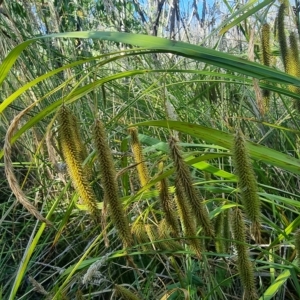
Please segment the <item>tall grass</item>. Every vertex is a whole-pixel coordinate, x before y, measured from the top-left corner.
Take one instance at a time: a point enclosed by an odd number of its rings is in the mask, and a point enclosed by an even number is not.
[[[274,299],[298,299],[300,295],[299,274],[299,176],[300,172],[299,149],[299,115],[294,107],[300,97],[297,91],[300,79],[285,71],[283,54],[274,36],[270,36],[272,62],[269,66],[259,62],[263,51],[260,38],[254,41],[255,62],[247,61],[246,49],[250,27],[260,34],[267,18],[272,31],[274,24],[266,13],[278,9],[270,0],[232,8],[225,0],[230,17],[210,34],[206,41],[217,41],[215,32],[223,34],[223,40],[237,28],[244,37],[227,53],[221,52],[222,43],[208,47],[151,36],[120,32],[86,31],[68,32],[31,37],[23,26],[0,64],[1,102],[1,134],[7,137],[0,156],[9,155],[12,163],[10,168],[27,202],[20,201],[14,189],[10,190],[3,173],[0,194],[0,236],[0,288],[3,299],[133,299]],[[244,133],[243,144],[247,154],[246,163],[240,166],[233,162],[238,151],[235,133],[237,129]],[[259,110],[257,88],[270,92],[264,114]],[[256,196],[244,197],[248,190],[245,168],[253,170],[250,180],[256,186],[251,190]],[[250,217],[248,203],[254,198],[261,213],[257,219]],[[101,139],[92,129],[99,116],[101,120]],[[74,41],[80,41],[87,52],[74,52]],[[13,133],[7,130],[15,115],[19,118]],[[76,115],[77,123],[61,114],[62,110]],[[52,223],[47,226],[34,217],[40,214]],[[29,203],[39,212],[34,215],[24,203]],[[92,207],[87,200],[85,190],[93,197]],[[259,220],[260,238],[254,229]],[[134,153],[134,145],[138,145],[139,157]],[[84,155],[80,155],[78,145],[84,148]],[[289,31],[286,21],[282,20],[285,31]],[[62,124],[71,120],[62,131]],[[148,176],[141,177],[144,169]]]

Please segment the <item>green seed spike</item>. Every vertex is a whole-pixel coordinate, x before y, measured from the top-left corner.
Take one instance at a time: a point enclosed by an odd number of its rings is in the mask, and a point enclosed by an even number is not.
[[[171,137],[169,144],[171,156],[174,162],[174,165],[177,176],[186,197],[187,198],[192,209],[192,212],[196,219],[198,224],[201,225],[204,231],[207,236],[214,237],[214,230],[209,218],[208,212],[206,208],[203,203],[203,199],[197,189],[193,186],[192,179],[190,172],[182,157],[178,146],[177,141],[174,137]]]
[[[97,207],[97,202],[96,197],[91,187],[85,171],[83,170],[82,163],[82,156],[80,145],[84,145],[81,141],[79,142],[75,140],[79,137],[79,128],[75,128],[79,124],[76,122],[74,122],[75,118],[71,111],[64,106],[62,106],[58,113],[59,131],[59,137],[61,149],[67,165],[68,172],[77,191],[83,202],[87,205],[88,209],[97,222],[100,222],[100,215],[99,211]]]
[[[230,211],[231,210],[227,209],[223,212],[223,231],[224,245],[224,249],[225,253],[228,253],[230,245],[231,236],[230,219]]]
[[[190,244],[191,248],[195,251],[198,257],[201,258],[202,256],[201,251],[202,253],[200,242],[197,238],[195,222],[193,217],[191,208],[186,198],[183,188],[179,179],[177,175],[176,176],[175,181],[176,193],[176,197],[175,199],[177,204],[179,217],[184,231],[185,236],[193,238],[191,239],[190,240]]]
[[[290,49],[288,46],[286,39],[285,29],[284,24],[285,12],[287,5],[285,2],[280,5],[277,18],[278,22],[278,36],[281,54],[283,61],[284,66],[286,73],[293,76],[300,77],[300,68],[299,55],[297,39],[295,34],[291,33],[289,37]],[[295,93],[300,94],[300,88],[295,86],[290,85],[289,90]],[[300,112],[300,105],[299,100],[294,100],[294,105],[297,111]]]
[[[238,254],[237,264],[241,282],[244,289],[244,298],[242,299],[249,300],[257,300],[258,298],[256,291],[253,267],[249,259],[248,248],[246,244],[245,233],[245,226],[242,214],[240,208],[234,208],[232,215],[232,227],[234,235],[236,242],[237,256]]]
[[[294,56],[294,52],[291,50],[293,49],[288,49],[288,51],[285,59],[286,63],[286,73],[288,73],[290,75],[297,76],[298,70],[297,61],[295,57]],[[297,91],[297,87],[290,85],[289,88],[292,91],[296,93]]]
[[[274,29],[273,30],[274,38],[277,42],[278,38],[278,17],[276,16],[274,23]]]
[[[142,221],[136,221],[138,222],[134,222],[131,228],[131,232],[132,234],[137,240],[139,244],[148,244],[146,245],[141,245],[141,246],[144,252],[145,251],[152,249],[150,245],[149,244],[150,240],[147,233],[146,232],[146,225],[141,222]]]
[[[261,59],[263,64],[267,66],[270,66],[271,62],[271,57],[270,38],[270,25],[266,22],[262,27],[262,31],[261,29],[262,35],[261,39],[262,49],[262,55]],[[271,94],[269,90],[264,89],[262,90],[263,110],[265,112],[269,110],[270,94],[271,96]]]
[[[170,196],[168,188],[168,182],[166,178],[163,178],[159,183],[158,190],[159,188],[159,195],[162,208],[165,214],[165,219],[166,221],[172,229],[173,233],[178,236],[180,231],[179,229],[179,225],[177,217],[175,211],[176,211],[174,208],[175,204],[173,200]],[[160,168],[162,168],[162,165],[160,165]],[[162,174],[162,170],[161,173],[159,174]]]
[[[291,53],[291,55],[293,59],[294,64],[296,65],[295,68],[296,69],[295,76],[299,77],[300,75],[300,69],[299,56],[298,43],[297,38],[295,33],[291,33],[289,37]]]
[[[80,129],[78,123],[77,117],[74,115],[70,115],[70,120],[72,128],[73,126],[74,141],[74,145],[76,148],[76,150],[78,153],[82,162],[87,158],[88,154],[87,155],[87,150],[85,145],[82,141],[82,138],[80,133]]]
[[[79,123],[77,118],[75,115],[71,115],[70,118],[71,125],[73,128],[73,134],[74,146],[79,156],[79,157],[82,162],[83,163],[88,156],[87,148],[85,144],[83,142],[82,137],[80,131]],[[86,174],[88,180],[90,181],[92,180],[92,176],[91,169],[88,164],[84,166],[83,165],[83,170]]]
[[[253,234],[257,242],[261,241],[260,240],[260,224],[261,216],[260,205],[261,207],[260,200],[258,194],[258,189],[256,180],[246,145],[243,133],[238,129],[234,139],[233,152],[233,158],[237,176],[238,176],[238,183],[242,199],[242,203],[247,216],[252,223]]]
[[[101,169],[100,170],[101,174],[101,178],[105,196],[104,195],[104,200],[109,206],[109,210],[112,221],[117,230],[125,248],[131,246],[131,234],[128,221],[127,216],[120,201],[118,193],[118,188],[116,178],[116,173],[113,160],[110,149],[108,145],[104,128],[103,123],[99,120],[95,120],[94,131],[95,144]]]
[[[140,182],[140,183],[142,187],[146,185],[148,183],[149,179],[149,174],[147,166],[146,166],[142,152],[142,147],[139,141],[138,137],[138,133],[136,128],[130,128],[129,131],[131,138],[131,144],[133,155],[134,155],[134,159],[137,165],[137,169]]]
[[[270,25],[267,23],[265,23],[262,27],[262,31],[261,29],[262,35],[261,41],[262,47],[262,63],[267,66],[270,66],[271,58],[270,38]]]
[[[140,300],[140,298],[128,289],[123,286],[119,285],[115,285],[114,287],[117,294],[120,298],[117,299],[132,300]]]
[[[291,75],[298,77],[300,77],[300,67],[299,54],[297,38],[295,34],[296,33],[291,33],[289,37],[290,47],[288,54],[288,63],[286,72]],[[300,92],[300,88],[295,86],[290,85],[289,88],[292,92],[299,94]],[[294,106],[299,113],[300,111],[300,104],[299,100],[295,99],[294,102]]]
[[[298,264],[300,267],[300,229],[298,229],[295,233],[295,244],[294,242],[296,251],[297,252]]]
[[[288,47],[286,38],[284,22],[285,16],[286,4],[284,3],[282,3],[279,8],[278,13],[277,19],[278,33],[278,37],[280,48],[281,55],[282,57],[285,70],[286,70],[287,63]]]
[[[159,222],[158,227],[158,238],[159,240],[163,240],[163,242],[160,242],[160,244],[163,248],[162,249],[177,251],[183,250],[183,248],[178,241],[173,240],[171,239],[170,230],[171,230],[170,226],[167,222],[166,219],[163,219]],[[176,236],[178,239],[180,236],[179,232]]]
[[[224,253],[225,251],[224,242],[222,238],[224,237],[223,231],[224,219],[224,213],[223,211],[215,218],[215,222],[214,225],[216,238],[215,239],[215,244],[217,253]]]

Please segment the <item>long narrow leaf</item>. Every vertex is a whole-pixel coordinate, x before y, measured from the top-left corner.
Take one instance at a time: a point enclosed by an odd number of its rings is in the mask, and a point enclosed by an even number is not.
[[[166,128],[182,132],[190,135],[204,140],[210,143],[213,143],[228,149],[231,149],[233,142],[234,135],[218,130],[199,125],[184,122],[174,121],[170,121],[162,120],[160,121],[151,121],[143,122],[133,125],[136,126],[157,126]],[[281,153],[279,152],[261,145],[248,141],[247,144],[250,154],[254,159],[260,160],[267,163],[295,173],[296,174],[300,174],[300,160]]]
[[[232,14],[229,20],[226,20],[226,24],[227,24],[221,31],[220,29],[220,34],[224,34],[225,33],[231,28],[235,26],[255,13],[260,10],[264,7],[274,2],[274,0],[266,0],[260,3],[256,6],[251,9],[249,9],[253,4],[257,2],[257,0],[253,1],[250,1],[239,10],[236,13]],[[233,18],[242,13],[244,13],[242,15],[235,19]],[[235,20],[228,24],[229,21],[231,20],[233,19]]]
[[[134,34],[118,32],[102,32],[92,31],[83,32],[71,32],[47,35],[26,41],[14,48],[5,59],[0,67],[0,84],[2,83],[15,61],[23,50],[32,43],[40,39],[51,38],[82,38],[106,40],[124,43],[133,45],[153,50],[154,49],[160,51],[167,51],[186,57],[197,60],[242,74],[263,80],[268,80],[280,84],[285,83],[300,86],[300,80],[295,77],[262,65],[239,58],[229,54],[199,46],[193,45],[187,43],[174,41],[152,36],[148,36],[139,34]]]
[[[273,284],[271,284],[261,297],[260,296],[259,300],[269,300],[273,299],[274,296],[285,283],[287,281],[291,274],[289,269],[286,269],[277,277]]]

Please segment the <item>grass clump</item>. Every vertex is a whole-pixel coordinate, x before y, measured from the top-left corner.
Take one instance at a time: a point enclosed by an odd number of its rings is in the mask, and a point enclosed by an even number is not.
[[[278,5],[268,2],[236,4],[221,3],[213,9],[204,2],[202,19],[194,12],[199,10],[198,4],[172,5],[162,1],[158,8],[150,7],[153,1],[123,1],[107,3],[87,0],[77,5],[30,2],[3,1],[1,5],[0,48],[3,60],[0,65],[1,111],[0,134],[3,138],[0,167],[0,286],[3,299],[137,299],[190,300],[279,299],[296,300],[300,298],[299,275],[299,224],[300,212],[299,180],[300,170],[298,137],[300,130],[299,116],[290,100],[300,101],[299,88],[298,38],[293,27],[294,18],[285,16],[292,11],[287,2]],[[273,26],[278,27],[279,41],[272,39]],[[61,33],[47,37],[45,31]],[[100,31],[87,32],[91,27]],[[237,123],[240,129],[233,135]],[[50,219],[52,226],[45,226]]]

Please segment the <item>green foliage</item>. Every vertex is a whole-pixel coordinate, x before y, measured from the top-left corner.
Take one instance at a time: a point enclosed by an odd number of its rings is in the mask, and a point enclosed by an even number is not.
[[[278,15],[282,17],[278,22],[279,46],[270,33],[274,25],[268,15],[279,8],[270,1],[250,1],[243,6],[223,1],[229,15],[225,22],[213,24],[217,9],[201,19],[193,15],[190,24],[180,17],[180,9],[163,2],[159,12],[151,0],[147,10],[142,1],[101,1],[86,0],[75,2],[63,1],[3,3],[0,26],[2,62],[0,66],[1,99],[0,104],[0,133],[3,139],[14,116],[34,104],[22,119],[11,140],[13,171],[29,201],[50,220],[53,226],[42,224],[16,203],[16,196],[11,194],[1,168],[0,189],[0,277],[1,299],[121,299],[190,299],[225,300],[243,298],[243,287],[253,299],[299,299],[299,235],[300,217],[299,176],[300,172],[299,149],[299,115],[294,109],[293,101],[299,101],[298,38],[294,33],[286,40],[288,3],[280,6]],[[249,225],[253,218],[247,214],[247,203],[253,198],[259,202],[262,243],[256,243]],[[248,150],[243,169],[232,162],[241,149],[237,142],[234,147],[234,133],[237,125],[245,135],[242,147]],[[250,29],[258,35],[266,22],[267,63],[259,63],[263,51],[258,50],[259,39],[249,43]],[[237,201],[241,192],[250,191],[239,179],[251,169],[251,181],[257,184],[243,202]],[[258,88],[268,91],[268,112],[262,115],[257,106]],[[139,142],[140,160],[134,160],[128,130],[138,127],[135,137]],[[99,116],[105,125],[105,138],[98,136],[96,150],[92,127]],[[101,216],[101,230],[87,211],[92,207],[86,199],[89,194],[93,196],[92,213]],[[56,116],[64,105],[71,109],[78,121],[61,113],[59,123]],[[176,137],[176,157],[169,150],[169,136]],[[147,169],[147,178],[140,184],[137,168]],[[247,60],[246,49],[254,46],[255,62]],[[76,159],[70,177],[64,163]],[[290,56],[298,64],[286,69]],[[211,225],[215,225],[215,240],[210,237]],[[283,63],[274,61],[281,54]],[[253,79],[258,79],[258,86],[253,86]],[[112,199],[103,202],[108,193]],[[196,215],[195,208],[200,208],[201,214]],[[110,160],[100,164],[104,156]],[[238,212],[245,209],[245,218]],[[238,213],[232,221],[232,211]],[[239,38],[232,42],[230,35]],[[63,144],[59,138],[63,134]]]

